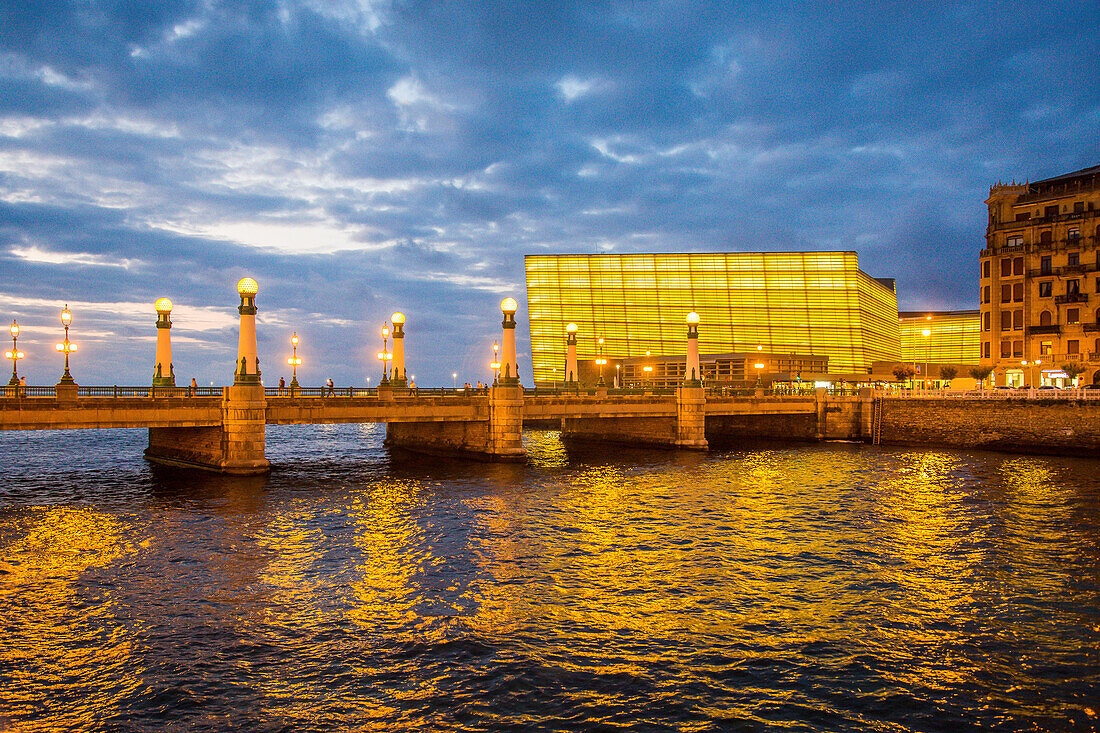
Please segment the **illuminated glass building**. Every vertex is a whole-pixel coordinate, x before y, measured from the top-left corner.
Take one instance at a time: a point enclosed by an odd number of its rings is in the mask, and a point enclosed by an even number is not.
[[[955,311],[899,312],[899,321],[901,352],[901,361],[906,363],[925,362],[955,365],[978,365],[980,361],[981,330],[980,311],[976,310]],[[923,335],[927,329],[929,336]]]
[[[525,258],[533,369],[536,383],[561,382],[565,358],[565,326],[572,321],[578,325],[578,361],[595,359],[597,337],[604,337],[603,355],[612,359],[644,356],[648,350],[654,356],[684,355],[686,346],[685,314],[695,309],[701,316],[699,352],[714,354],[758,351],[828,357],[829,373],[867,373],[874,361],[900,359],[897,301],[892,281],[874,279],[860,270],[855,252],[776,252],[772,253],[720,253],[593,255],[530,255]]]

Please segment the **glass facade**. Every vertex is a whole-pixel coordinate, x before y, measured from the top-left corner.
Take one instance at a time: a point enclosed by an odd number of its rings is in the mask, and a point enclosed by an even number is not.
[[[792,353],[827,356],[830,373],[868,372],[873,361],[900,359],[899,327],[896,295],[892,288],[860,271],[856,252],[778,252],[774,253],[718,253],[598,255],[528,255],[525,260],[534,377],[537,384],[560,381],[565,359],[565,324],[578,324],[578,361],[595,359],[597,337],[605,338],[603,353],[610,358],[684,355],[686,347],[686,314],[693,310],[701,315],[699,351],[710,354],[762,350],[771,353]]]
[[[906,362],[929,362],[939,364],[965,364],[978,365],[980,361],[980,312],[976,310],[961,311],[899,312],[899,324],[901,348],[901,361]],[[927,329],[931,333],[926,337],[922,332]]]

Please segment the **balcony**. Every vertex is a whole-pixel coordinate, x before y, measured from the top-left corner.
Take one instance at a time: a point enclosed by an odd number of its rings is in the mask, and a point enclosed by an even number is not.
[[[1082,325],[1084,332],[1089,332],[1100,331],[1100,323],[1086,323]]]
[[[1088,298],[1087,294],[1081,293],[1074,293],[1076,294],[1071,294],[1056,296],[1054,300],[1056,305],[1078,303],[1088,303]]]
[[[1088,352],[1088,362],[1096,362],[1100,361],[1100,352]]]
[[[1034,334],[1058,334],[1061,330],[1061,326],[1057,324],[1050,325],[1041,325],[1028,327],[1026,330],[1029,335]]]

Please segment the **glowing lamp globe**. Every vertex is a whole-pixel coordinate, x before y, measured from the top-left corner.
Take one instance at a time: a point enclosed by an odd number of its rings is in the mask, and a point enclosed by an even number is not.
[[[258,285],[257,281],[249,277],[244,277],[237,284],[237,291],[240,296],[255,296],[258,292]]]
[[[693,311],[688,313],[686,317],[686,322],[689,324],[698,324],[700,321],[700,316],[695,312]]]
[[[507,297],[501,303],[501,309],[504,314],[514,314],[518,308],[518,304],[516,300],[510,297]]]
[[[573,323],[566,324],[566,333],[576,333],[578,329],[577,324]]]
[[[71,324],[72,316],[71,311],[67,307],[67,303],[61,314],[61,320],[63,325],[67,327]]]
[[[400,325],[405,323],[406,318],[403,313],[398,312],[391,315],[391,321],[393,324]]]
[[[13,321],[13,323],[10,328],[10,332],[13,338],[17,338],[20,332],[20,329],[16,322]]]
[[[155,301],[154,306],[155,309],[158,314],[166,314],[171,312],[173,308],[173,304],[171,300],[165,297]]]

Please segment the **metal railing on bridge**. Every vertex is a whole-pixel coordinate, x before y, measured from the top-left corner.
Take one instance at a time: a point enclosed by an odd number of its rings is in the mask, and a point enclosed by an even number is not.
[[[110,385],[112,386],[77,386],[77,398],[152,398],[221,397],[223,388],[218,386],[198,387],[128,386]],[[0,387],[0,397],[13,398],[56,398],[56,385],[29,385],[27,386],[8,386]]]

